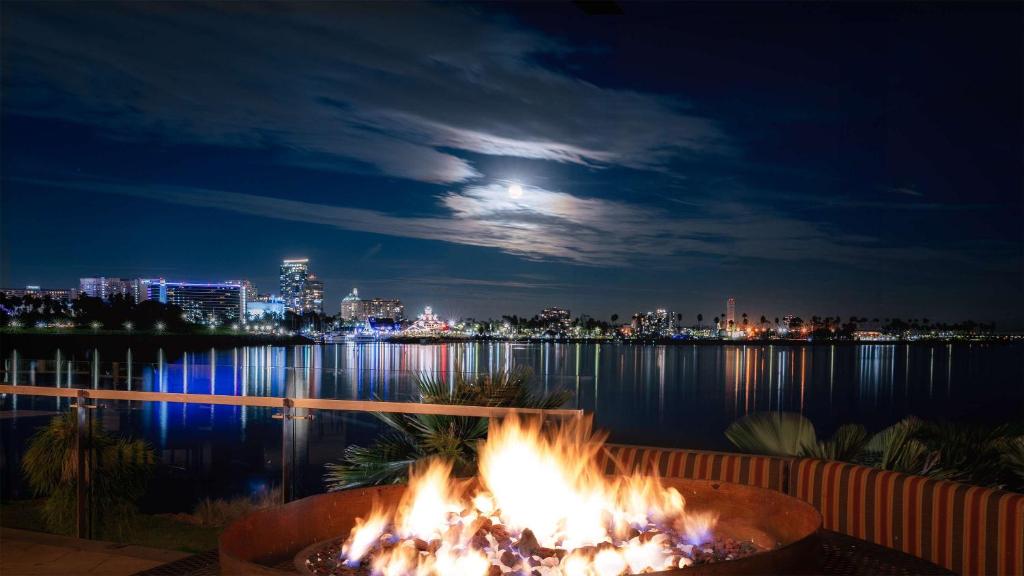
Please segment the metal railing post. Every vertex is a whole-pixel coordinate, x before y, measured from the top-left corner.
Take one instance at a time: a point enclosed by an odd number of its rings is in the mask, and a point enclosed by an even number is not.
[[[282,413],[282,482],[281,486],[282,494],[282,503],[285,504],[292,500],[293,496],[293,484],[292,471],[294,455],[294,408],[293,401],[289,398],[285,398]]]
[[[76,410],[76,439],[75,443],[76,461],[76,537],[81,538],[90,538],[92,525],[90,500],[91,492],[91,461],[89,454],[91,443],[91,413],[87,404],[87,398],[84,391],[79,391],[76,404],[72,407]]]

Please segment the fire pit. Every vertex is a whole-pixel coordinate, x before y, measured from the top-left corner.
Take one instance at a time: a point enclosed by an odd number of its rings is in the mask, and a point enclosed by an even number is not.
[[[260,570],[251,561],[267,564],[281,563],[283,555],[305,547],[293,559],[300,573],[318,576],[500,576],[504,574],[539,576],[620,576],[628,574],[710,573],[752,574],[814,572],[818,567],[820,515],[807,504],[774,491],[725,483],[658,478],[652,475],[604,476],[595,464],[604,439],[591,434],[588,420],[546,431],[538,423],[514,418],[493,422],[486,442],[479,447],[479,478],[454,479],[449,463],[435,459],[411,471],[409,486],[388,486],[327,494],[252,515],[225,531],[221,538],[221,568],[227,573],[252,573]]]

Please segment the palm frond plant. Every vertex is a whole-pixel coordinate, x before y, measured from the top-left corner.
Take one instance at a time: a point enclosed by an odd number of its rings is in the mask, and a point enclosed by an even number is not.
[[[874,434],[867,443],[861,459],[862,463],[886,470],[936,477],[947,477],[949,473],[939,468],[940,455],[921,440],[920,435],[925,423],[916,417],[908,417]]]
[[[861,452],[867,440],[867,433],[863,426],[855,424],[842,425],[829,440],[818,440],[813,423],[801,414],[788,412],[762,412],[745,416],[732,423],[725,432],[726,437],[741,451],[753,453],[789,457],[809,457],[836,460],[851,461]]]
[[[817,442],[814,450],[806,455],[821,459],[851,462],[856,460],[863,451],[869,439],[868,433],[864,426],[857,424],[846,424],[839,427],[830,439]]]
[[[813,424],[801,414],[786,412],[760,412],[747,415],[733,422],[725,431],[726,437],[739,449],[745,452],[779,456],[805,456],[816,448],[817,438]]]
[[[1001,488],[1019,486],[1016,475],[1007,464],[1006,453],[1012,449],[1012,441],[1024,433],[1024,426],[1020,423],[1005,423],[997,426],[956,424],[945,422],[924,424],[919,434],[920,440],[939,454],[939,467],[948,472],[945,477],[967,483],[990,487]]]
[[[994,426],[976,426],[943,422],[931,423],[912,417],[905,418],[869,437],[864,426],[853,424],[842,425],[830,439],[822,441],[817,439],[813,424],[800,414],[780,412],[752,414],[739,419],[726,428],[725,435],[736,447],[745,452],[779,456],[818,458],[851,462],[904,473],[958,481],[983,486],[1021,491],[1024,486],[1024,423],[1017,422]]]
[[[123,538],[130,528],[136,513],[135,501],[143,494],[146,483],[155,463],[155,456],[148,444],[142,441],[120,438],[103,431],[94,420],[90,436],[91,442],[85,447],[91,465],[88,471],[91,485],[90,507],[98,535]],[[74,412],[69,412],[55,417],[33,436],[22,462],[22,469],[31,488],[36,495],[47,497],[42,510],[43,519],[49,529],[58,533],[71,534],[76,522],[78,465],[75,447],[77,428]]]
[[[1001,454],[1000,458],[1004,467],[1012,477],[1012,483],[1008,488],[1020,492],[1024,492],[1024,435],[1003,439],[1001,443]]]
[[[342,490],[362,486],[404,482],[411,467],[429,458],[440,457],[453,463],[454,473],[459,476],[474,475],[476,467],[476,445],[486,436],[488,425],[487,418],[432,415],[419,415],[374,413],[388,428],[369,446],[348,446],[340,463],[326,464],[325,484],[328,490]],[[458,372],[451,383],[435,375],[418,374],[415,383],[422,403],[504,407],[552,409],[564,405],[572,395],[569,391],[561,390],[549,393],[536,392],[530,385],[532,375],[529,370],[517,369],[469,378]]]

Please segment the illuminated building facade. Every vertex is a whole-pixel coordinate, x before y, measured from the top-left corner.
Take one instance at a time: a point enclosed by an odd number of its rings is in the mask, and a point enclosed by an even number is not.
[[[22,297],[31,296],[39,298],[48,298],[66,302],[70,302],[77,298],[79,294],[79,290],[72,288],[42,288],[38,286],[27,286],[23,289],[4,289],[0,290],[8,297]]]
[[[108,301],[113,297],[119,295],[123,296],[137,303],[141,300],[139,292],[139,281],[135,279],[100,277],[93,277],[89,278],[80,278],[79,290],[82,294]]]
[[[250,321],[256,321],[271,318],[283,318],[285,311],[285,305],[284,300],[277,296],[263,295],[259,296],[247,301],[246,310],[246,318]]]
[[[309,270],[309,259],[287,259],[283,261],[280,270],[280,294],[285,303],[286,309],[298,314],[309,312],[322,313],[323,309],[323,296],[324,288],[323,283]]]
[[[181,307],[187,320],[194,322],[212,321],[216,319],[238,320],[244,318],[246,303],[244,288],[238,283],[209,283],[169,282],[163,279],[149,279],[144,284],[147,291],[146,298]]]
[[[342,299],[340,306],[340,315],[342,321],[359,321],[363,313],[362,306],[363,300],[359,297],[358,288],[353,288],[351,293]],[[365,317],[361,319],[365,320]]]
[[[674,335],[675,331],[673,324],[674,314],[666,309],[657,309],[653,312],[640,313],[633,315],[631,326],[633,335],[641,337],[668,336]]]
[[[542,309],[540,316],[541,320],[548,329],[559,329],[563,330],[568,329],[571,323],[571,316],[569,310],[556,307]]]
[[[341,300],[341,320],[349,322],[365,322],[372,318],[377,319],[388,319],[400,321],[404,318],[404,307],[400,300],[376,298],[370,299],[360,299],[357,287],[353,289],[351,293]]]

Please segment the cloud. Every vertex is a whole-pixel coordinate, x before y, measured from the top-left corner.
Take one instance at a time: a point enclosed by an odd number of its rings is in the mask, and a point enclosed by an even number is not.
[[[304,4],[300,7],[283,4],[35,4],[7,5],[3,25],[3,85],[6,109],[14,113],[86,122],[115,138],[219,145],[274,150],[281,162],[341,170],[363,169],[422,182],[457,183],[475,179],[480,173],[460,153],[526,158],[590,166],[620,166],[661,171],[681,154],[728,152],[729,141],[713,121],[692,112],[679,99],[599,86],[538,65],[539,55],[558,57],[571,49],[553,39],[467,7],[451,5]]]
[[[955,255],[920,248],[887,246],[870,237],[842,234],[820,224],[732,202],[711,203],[690,209],[685,217],[654,207],[582,196],[525,185],[521,198],[512,199],[503,183],[452,190],[437,197],[443,214],[431,217],[400,216],[380,211],[217,190],[170,186],[142,186],[93,181],[16,179],[34,185],[138,197],[166,203],[224,210],[260,217],[330,226],[347,230],[489,248],[530,260],[557,261],[596,267],[678,267],[696,259],[711,258],[720,263],[744,259],[775,261],[818,261],[851,264],[943,257],[955,259]]]
[[[912,196],[916,197],[920,197],[924,196],[924,194],[912,188],[906,187],[890,187],[888,190],[891,192],[899,194]]]

